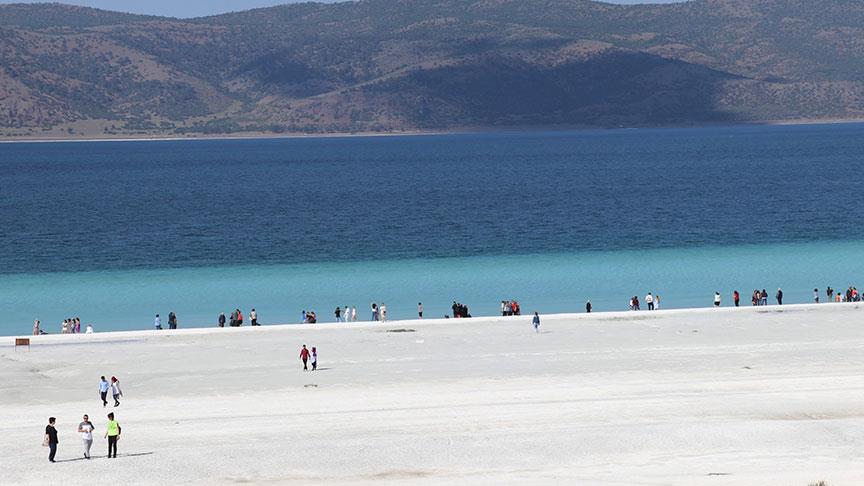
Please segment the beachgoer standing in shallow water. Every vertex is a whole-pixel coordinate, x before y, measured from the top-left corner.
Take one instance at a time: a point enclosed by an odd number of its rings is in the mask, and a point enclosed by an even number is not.
[[[123,394],[119,384],[119,380],[116,377],[112,376],[111,381],[111,389],[113,398],[115,402],[114,407],[120,406],[119,398],[124,395]]]
[[[218,327],[223,328],[224,328],[226,321],[226,317],[224,313],[222,311],[218,317],[217,323]]]
[[[351,315],[352,321],[355,322],[357,321],[357,311],[356,306],[352,306]]]
[[[161,319],[159,314],[156,314],[154,321],[154,326],[156,330],[162,330]]]
[[[312,347],[311,350],[311,359],[312,371],[318,370],[317,369],[317,351],[316,347]]]
[[[591,313],[592,311],[592,305],[589,299],[586,303],[586,313]]]
[[[418,318],[421,319],[423,318],[423,307],[422,302],[418,302]]]
[[[779,287],[776,294],[776,298],[778,305],[782,305],[783,295],[783,293],[781,289]]]
[[[740,301],[740,293],[736,290],[734,290],[733,293],[733,299],[734,305],[735,307],[739,307]]]
[[[818,288],[814,288],[813,293],[814,299],[814,303],[819,303],[819,292]]]
[[[37,318],[35,321],[34,319],[33,334],[35,336],[40,335],[40,322]]]
[[[176,314],[172,311],[173,312],[169,312],[168,318],[169,330],[173,330],[177,329],[177,323]]]
[[[719,292],[715,292],[714,297],[714,305],[715,307],[719,307],[721,303],[721,296]]]
[[[83,421],[79,424],[78,428],[78,432],[82,434],[82,438],[84,451],[84,459],[90,459],[90,450],[93,442],[93,438],[92,433],[94,431],[94,427],[87,414],[83,415]]]
[[[300,358],[303,364],[303,370],[308,372],[308,368],[307,364],[309,357],[309,352],[305,344],[303,344],[300,353]]]
[[[378,316],[379,316],[377,304],[372,302],[371,307],[372,317],[372,321],[378,321]]]
[[[342,315],[342,310],[338,305],[334,312],[335,316],[336,322],[339,323],[343,322]]]
[[[108,439],[108,458],[112,458],[112,450],[113,452],[113,458],[117,458],[117,445],[121,432],[121,428],[119,424],[115,419],[114,412],[107,414],[108,422],[106,428],[106,432],[104,437]]]
[[[259,325],[257,321],[258,317],[255,308],[252,308],[250,314],[249,313],[251,327],[252,326],[259,326]]]
[[[382,302],[379,308],[379,315],[380,321],[385,322],[387,321],[387,310],[386,305]]]
[[[48,460],[52,463],[56,462],[54,460],[59,442],[57,431],[55,427],[56,419],[55,417],[50,417],[45,430],[45,439],[44,443],[49,447],[49,453]]]
[[[103,402],[103,409],[107,404],[107,396],[110,385],[108,381],[106,380],[105,376],[101,376],[99,384],[99,390],[101,398]]]
[[[653,311],[654,309],[654,298],[651,292],[648,292],[648,293],[645,298],[645,301],[647,306],[647,310],[649,311]]]
[[[540,333],[539,328],[540,330],[540,318],[538,312],[535,311],[532,321],[532,324],[536,333]]]

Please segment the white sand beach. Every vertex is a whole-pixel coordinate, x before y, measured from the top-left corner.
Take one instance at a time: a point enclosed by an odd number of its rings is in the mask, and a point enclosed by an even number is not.
[[[529,317],[394,322],[135,332],[35,337],[31,349],[13,349],[12,338],[0,338],[0,481],[4,484],[362,484],[409,484],[806,485],[823,479],[830,485],[860,485],[864,479],[864,304],[824,304],[647,312],[544,316],[541,335],[532,331]],[[118,459],[106,459],[105,413],[96,389],[99,375],[119,376],[125,395],[115,413],[123,429]],[[83,461],[77,425],[87,412],[96,426],[93,460]],[[56,416],[60,440],[56,464],[49,464],[41,440],[48,416]],[[297,357],[302,344],[319,348],[319,372],[304,372]]]

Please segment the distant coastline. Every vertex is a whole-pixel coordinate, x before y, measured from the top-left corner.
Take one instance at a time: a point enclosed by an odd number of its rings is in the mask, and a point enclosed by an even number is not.
[[[718,127],[759,126],[835,125],[864,123],[864,118],[840,118],[838,119],[814,119],[774,120],[747,122],[641,126],[602,127],[578,125],[521,126],[505,127],[469,127],[456,129],[387,131],[378,132],[370,131],[313,133],[292,132],[280,133],[256,132],[236,132],[219,135],[200,134],[196,135],[182,135],[159,134],[134,136],[124,135],[93,137],[88,135],[57,137],[24,137],[0,135],[0,144],[21,143],[92,142],[121,142],[207,140],[255,140],[278,139],[308,139],[382,137],[425,136],[493,133],[536,132],[600,131],[647,129],[714,128]]]

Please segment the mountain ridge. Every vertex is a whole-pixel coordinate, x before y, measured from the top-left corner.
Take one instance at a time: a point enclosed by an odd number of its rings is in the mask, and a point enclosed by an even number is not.
[[[661,5],[615,5],[586,0],[441,0],[432,4],[418,0],[366,0],[333,4],[301,3],[184,20],[127,14],[56,4],[12,4],[0,6],[0,135],[5,137],[142,135],[147,136],[253,133],[391,132],[496,127],[608,127],[864,118],[864,6],[849,0],[829,0],[816,5],[804,0],[703,0]]]

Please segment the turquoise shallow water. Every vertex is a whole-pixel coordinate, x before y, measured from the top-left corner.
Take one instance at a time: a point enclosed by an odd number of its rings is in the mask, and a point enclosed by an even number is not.
[[[264,324],[297,322],[302,309],[314,309],[324,321],[332,321],[335,305],[357,305],[359,317],[368,321],[370,301],[385,302],[393,319],[414,318],[417,301],[423,301],[427,317],[443,317],[454,298],[469,305],[474,315],[496,315],[500,299],[518,298],[525,312],[536,310],[542,313],[583,311],[585,299],[590,298],[597,311],[625,310],[629,295],[644,296],[648,290],[661,295],[663,308],[710,306],[715,289],[723,294],[725,306],[731,303],[731,290],[739,289],[745,302],[753,288],[767,288],[772,297],[778,286],[783,288],[788,303],[811,302],[813,287],[823,290],[827,284],[837,289],[856,284],[864,269],[861,260],[864,242],[820,242],[816,243],[572,253],[277,265],[248,265],[219,267],[5,275],[0,284],[0,305],[6,313],[0,331],[5,335],[27,333],[35,316],[43,320],[43,328],[53,333],[64,316],[77,315],[100,330],[149,329],[156,312],[165,316],[172,310],[179,316],[181,327],[214,326],[219,312],[239,307],[246,312],[256,307]]]

